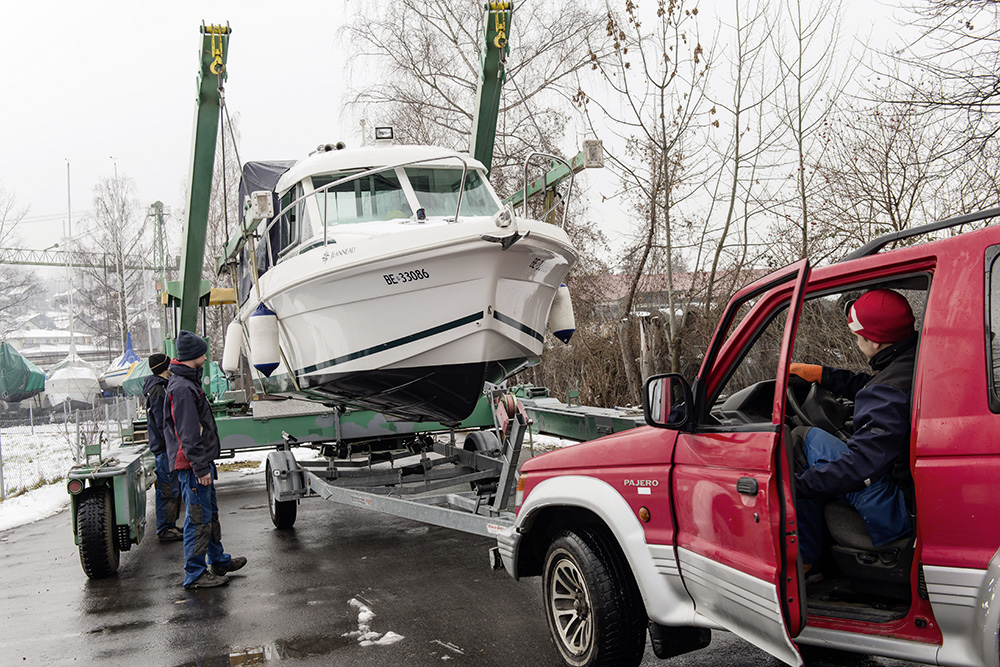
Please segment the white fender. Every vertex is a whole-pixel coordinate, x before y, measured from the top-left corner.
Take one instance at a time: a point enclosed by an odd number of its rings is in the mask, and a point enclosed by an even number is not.
[[[249,355],[250,361],[255,368],[267,377],[277,368],[280,362],[280,355],[278,333],[278,323],[276,314],[261,303],[248,319]]]
[[[575,330],[575,318],[570,293],[566,284],[562,283],[556,291],[549,314],[548,325],[554,336],[567,345]]]
[[[235,320],[229,324],[227,328],[221,366],[224,372],[229,373],[236,373],[239,369],[239,363],[242,351],[243,337],[242,327],[238,321]]]
[[[592,512],[608,526],[625,555],[640,590],[649,619],[664,625],[679,626],[696,625],[694,604],[684,587],[676,566],[673,545],[647,545],[643,527],[625,499],[607,482],[593,477],[578,475],[560,475],[543,481],[533,488],[519,511],[512,532],[530,531],[531,515],[544,508],[554,506],[583,508]]]

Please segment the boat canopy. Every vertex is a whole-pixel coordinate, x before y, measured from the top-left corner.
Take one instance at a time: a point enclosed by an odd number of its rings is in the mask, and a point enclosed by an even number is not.
[[[13,403],[32,397],[44,390],[46,376],[37,366],[22,355],[7,342],[0,342],[0,400]]]

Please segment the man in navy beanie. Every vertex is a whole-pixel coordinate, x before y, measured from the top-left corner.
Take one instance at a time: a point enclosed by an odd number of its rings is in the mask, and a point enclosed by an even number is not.
[[[168,357],[161,353],[153,353],[148,360],[151,375],[146,378],[144,385],[143,392],[146,397],[147,432],[150,449],[155,457],[156,488],[155,499],[156,533],[160,541],[177,541],[183,539],[183,534],[176,526],[180,508],[180,487],[176,472],[170,467],[163,430],[164,407],[166,387],[170,376]]]
[[[220,454],[220,443],[216,424],[207,398],[201,387],[202,370],[207,358],[208,345],[204,339],[186,330],[181,330],[176,342],[177,356],[170,365],[171,376],[167,384],[163,426],[170,468],[177,471],[187,510],[184,529],[185,578],[183,584],[185,588],[209,588],[229,583],[228,573],[242,568],[247,562],[246,557],[232,557],[223,550],[214,479],[218,477],[214,461]]]

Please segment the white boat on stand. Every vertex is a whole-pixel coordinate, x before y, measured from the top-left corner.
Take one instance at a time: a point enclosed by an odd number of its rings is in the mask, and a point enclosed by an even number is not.
[[[518,217],[505,208],[487,181],[484,165],[464,154],[423,146],[378,146],[349,150],[327,145],[300,162],[245,164],[240,198],[248,217],[263,220],[254,247],[245,246],[240,257],[240,326],[232,326],[226,348],[238,346],[241,328],[251,364],[264,371],[255,378],[258,391],[368,408],[407,420],[455,422],[471,414],[486,382],[497,383],[539,360],[552,301],[578,256],[561,226]],[[239,357],[227,349],[225,367],[231,371]]]
[[[135,352],[132,345],[130,333],[126,333],[125,351],[113,360],[104,372],[99,379],[102,387],[113,389],[121,387],[126,378],[135,366],[139,364],[141,360]]]
[[[98,373],[94,365],[84,360],[76,353],[75,347],[71,342],[70,351],[66,359],[56,364],[49,369],[48,378],[46,382],[46,394],[51,405],[55,407],[68,402],[70,409],[91,409],[101,393]]]

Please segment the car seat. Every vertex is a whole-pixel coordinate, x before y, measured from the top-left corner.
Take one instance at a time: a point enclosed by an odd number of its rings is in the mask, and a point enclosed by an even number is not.
[[[848,579],[855,592],[906,600],[910,599],[910,575],[914,552],[914,538],[912,534],[896,540],[879,548],[874,547],[862,517],[852,506],[845,502],[837,500],[826,505],[824,515],[828,529],[836,544],[832,548],[832,556],[837,567]]]

